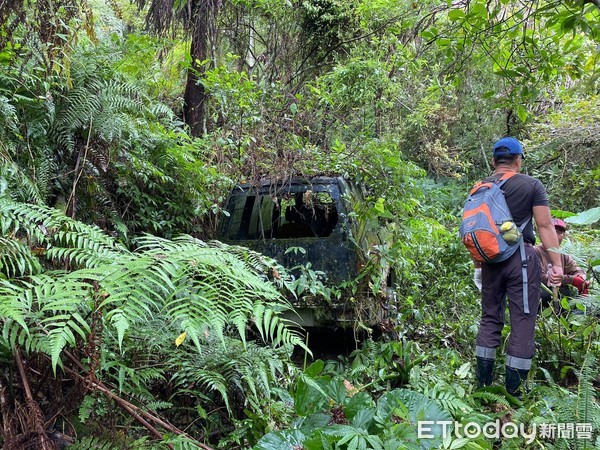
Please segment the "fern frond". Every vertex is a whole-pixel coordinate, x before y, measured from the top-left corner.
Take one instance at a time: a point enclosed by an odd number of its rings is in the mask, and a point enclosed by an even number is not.
[[[588,352],[581,369],[578,374],[579,384],[575,393],[556,385],[536,387],[532,394],[535,394],[536,401],[529,406],[530,410],[540,411],[540,415],[533,420],[537,423],[558,423],[591,424],[593,430],[597,430],[600,425],[600,406],[596,398],[592,381],[597,375],[597,363],[595,357]],[[555,449],[588,448],[595,448],[590,440],[572,440],[559,437],[553,444]]]
[[[144,105],[141,100],[143,96],[141,88],[131,83],[121,81],[113,78],[109,80],[104,81],[98,85],[99,88],[97,94],[104,110],[113,111],[128,111],[140,113],[144,111]]]
[[[172,109],[167,105],[163,103],[156,102],[151,105],[150,110],[151,114],[157,117],[164,117],[170,121],[175,119],[175,115]]]
[[[278,273],[282,276],[286,275],[285,269],[278,264],[274,259],[249,249],[245,247],[227,244],[217,241],[210,241],[206,244],[211,247],[221,249],[235,256],[244,263],[247,269],[259,274],[267,275],[270,269],[274,267],[281,271]]]
[[[100,99],[86,88],[82,86],[77,86],[67,92],[62,99],[57,102],[57,109],[58,109],[51,133],[51,137],[61,146],[72,151],[75,146],[75,140],[73,131],[85,127],[89,127],[90,122],[93,118],[95,112],[99,110],[101,104]]]
[[[46,258],[59,262],[67,260],[81,267],[93,267],[113,261],[118,255],[126,253],[125,249],[96,226],[83,224],[66,217],[61,211],[43,206],[0,201],[0,217],[3,217],[3,232],[15,235],[22,233],[29,236],[30,240],[40,246],[47,248]]]
[[[468,414],[474,409],[459,397],[451,390],[441,387],[439,388],[434,388],[429,394],[430,397],[436,400],[448,411],[454,416]]]
[[[0,310],[0,317],[4,326],[2,332],[3,338],[11,344],[23,346],[27,351],[38,351],[46,353],[52,357],[52,364],[54,371],[59,363],[60,354],[67,345],[76,346],[77,336],[84,340],[91,329],[84,318],[89,310],[86,300],[92,287],[86,283],[68,280],[58,280],[46,275],[30,276],[27,282],[21,280],[20,287],[4,281],[0,286],[0,291],[3,295]]]
[[[122,447],[122,445],[116,444],[107,438],[103,438],[92,436],[85,436],[68,446],[70,450],[87,450],[91,449],[98,450],[120,450]]]
[[[592,352],[587,352],[585,359],[579,374],[579,381],[576,400],[573,408],[573,412],[575,417],[575,423],[591,423],[596,431],[600,428],[600,405],[597,400],[595,390],[593,384],[593,380],[598,376],[598,363]]]
[[[204,387],[210,391],[215,391],[219,393],[228,411],[230,411],[230,407],[228,391],[228,384],[226,378],[222,375],[216,372],[199,368],[196,370],[182,370],[177,372],[174,376],[172,380],[178,386],[180,379],[192,380],[200,386]],[[184,393],[185,389],[184,391],[178,393]]]
[[[273,348],[259,346],[252,342],[244,344],[240,341],[226,337],[226,344],[224,348],[214,339],[209,339],[200,355],[191,359],[187,357],[189,350],[181,349],[171,356],[171,360],[168,365],[180,367],[173,379],[179,386],[188,386],[200,383],[213,386],[212,390],[218,392],[230,407],[230,399],[235,394],[242,394],[246,402],[250,404],[254,410],[259,410],[261,404],[272,395],[273,385],[279,382],[280,378],[286,367],[279,352]],[[227,402],[223,395],[228,397]]]
[[[252,318],[265,341],[271,340],[275,345],[286,344],[298,345],[302,343],[302,339],[290,329],[291,323],[283,320],[278,314],[288,308],[276,288],[254,272],[247,270],[247,265],[226,251],[217,251],[199,240],[186,235],[171,241],[146,236],[139,240],[141,250],[148,255],[152,255],[160,261],[167,261],[171,264],[179,264],[180,274],[178,289],[172,292],[165,305],[168,316],[182,323],[192,339],[198,342],[201,338],[198,332],[203,324],[210,323],[213,332],[222,338],[222,331],[226,324],[233,324],[237,329],[241,339],[245,340],[246,327]]]
[[[10,197],[16,201],[21,201],[39,204],[43,203],[44,196],[47,186],[43,184],[45,180],[36,181],[27,173],[25,169],[15,162],[6,158],[0,152],[0,183],[3,179],[7,186]]]
[[[67,218],[57,210],[0,201],[0,214],[8,218],[10,235],[25,234],[30,240],[48,248],[44,257],[51,262],[69,260],[70,272],[51,270],[17,279],[0,280],[0,314],[3,345],[22,347],[29,352],[40,352],[50,355],[54,371],[61,362],[61,355],[65,349],[86,340],[91,332],[89,317],[94,307],[102,318],[102,347],[125,358],[114,358],[102,368],[103,376],[114,379],[121,389],[144,399],[154,399],[148,385],[171,378],[183,390],[196,385],[195,395],[204,399],[202,391],[215,392],[230,411],[233,389],[244,394],[247,402],[256,410],[268,396],[272,385],[283,370],[281,349],[289,352],[289,345],[303,345],[302,336],[280,314],[291,307],[273,284],[267,281],[265,275],[248,269],[248,264],[226,248],[212,247],[187,235],[173,241],[145,235],[137,242],[141,245],[133,252],[128,251],[98,229]],[[273,347],[261,347],[247,338],[248,331],[254,325],[265,342],[270,341]],[[174,352],[175,338],[185,330],[190,339]],[[131,364],[125,357],[136,353],[136,364]],[[171,367],[181,367],[174,376],[166,371]],[[147,359],[146,363],[139,362],[140,353]]]
[[[10,343],[10,348],[13,348],[17,341],[20,330],[14,327],[20,327],[26,334],[30,331],[27,323],[28,315],[33,302],[29,291],[26,291],[23,287],[15,285],[9,281],[0,279],[0,297],[3,299],[0,302],[0,319],[4,325],[2,332],[3,339]]]
[[[476,391],[470,396],[474,399],[480,400],[489,403],[501,404],[507,408],[510,408],[511,406],[510,402],[508,402],[505,396],[496,394],[492,392],[484,391]]]
[[[156,411],[162,409],[169,409],[173,407],[173,403],[165,401],[151,401],[146,404],[146,406],[149,410],[153,410]]]
[[[254,317],[254,323],[264,342],[272,342],[274,346],[281,345],[303,346],[303,338],[300,332],[294,329],[295,325],[292,321],[280,317],[276,308],[270,307],[260,304],[256,304],[253,309]]]
[[[0,236],[0,273],[8,278],[15,278],[30,275],[38,274],[42,271],[42,267],[36,256],[32,253],[30,248],[19,241],[12,239],[7,239]]]
[[[10,99],[3,95],[0,95],[0,118],[2,118],[2,125],[3,125],[0,129],[7,128],[14,133],[18,133],[18,123],[17,110],[15,106],[11,103]]]

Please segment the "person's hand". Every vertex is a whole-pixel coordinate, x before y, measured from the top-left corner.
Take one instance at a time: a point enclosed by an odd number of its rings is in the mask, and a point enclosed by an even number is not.
[[[583,277],[579,276],[575,276],[572,281],[571,284],[576,287],[580,295],[586,295],[588,292],[589,281],[586,281]]]
[[[475,268],[474,271],[473,281],[480,292],[482,289],[482,269],[480,268]]]
[[[548,285],[551,286],[561,286],[563,278],[563,271],[562,267],[558,266],[553,266],[549,268],[548,273]]]

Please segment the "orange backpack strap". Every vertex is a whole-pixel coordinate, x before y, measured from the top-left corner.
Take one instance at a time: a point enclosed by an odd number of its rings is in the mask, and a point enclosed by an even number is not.
[[[502,172],[502,175],[495,181],[498,182],[504,182],[511,178],[512,177],[518,173],[513,171],[509,171],[507,172]]]
[[[500,177],[496,179],[489,177],[481,180],[476,183],[472,188],[469,193],[469,195],[473,195],[476,192],[482,187],[490,187],[492,183],[496,183],[502,185],[512,177],[518,173],[510,170],[509,172],[502,172]]]

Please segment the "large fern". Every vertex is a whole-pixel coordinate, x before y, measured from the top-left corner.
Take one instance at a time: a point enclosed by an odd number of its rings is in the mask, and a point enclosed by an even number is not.
[[[578,374],[578,382],[577,394],[571,403],[561,403],[558,411],[560,420],[565,423],[587,424],[591,424],[591,428],[597,432],[600,428],[600,407],[593,384],[593,380],[598,376],[598,362],[591,352],[587,352],[584,362]],[[581,440],[575,444],[572,448],[581,449],[588,449],[597,448],[591,441],[585,440]]]
[[[21,166],[11,159],[7,157],[8,152],[4,153],[3,150],[0,154],[0,183],[4,184],[4,187],[0,187],[0,195],[5,194],[16,201],[28,202],[42,204],[47,196],[49,179],[50,163],[47,158],[41,158],[35,163],[39,166],[32,171],[37,175],[32,177],[31,170]]]
[[[1,230],[3,234],[10,234],[15,237],[26,238],[30,246],[35,248],[42,252],[44,259],[52,264],[54,268],[62,267],[68,262],[71,267],[91,267],[113,261],[117,256],[127,254],[125,248],[101,231],[98,227],[84,224],[70,219],[59,210],[43,206],[17,203],[6,200],[0,202],[0,208]]]
[[[181,401],[183,392],[189,392],[201,408],[209,401],[223,404],[230,413],[245,407],[257,412],[269,397],[272,387],[285,371],[282,361],[293,345],[304,345],[300,332],[280,315],[292,307],[268,279],[270,267],[254,264],[238,257],[237,252],[187,236],[171,240],[149,236],[140,238],[134,251],[130,251],[96,227],[77,222],[50,208],[16,203],[3,198],[0,202],[3,235],[0,259],[3,277],[0,281],[0,345],[6,349],[20,348],[28,355],[47,354],[54,372],[65,363],[65,351],[77,353],[82,346],[88,351],[87,367],[93,374],[133,398],[159,406],[165,402]],[[176,390],[172,399],[157,395],[154,387],[167,385]],[[264,347],[255,342],[256,337],[272,346]]]
[[[51,84],[41,78],[39,72],[20,71],[17,67],[3,66],[0,76],[0,180],[6,182],[8,189],[7,194],[14,200],[41,204],[50,198],[52,191],[52,179],[57,175],[57,161],[48,144],[48,131],[54,109],[53,97],[50,93]]]
[[[574,450],[595,449],[600,439],[597,432],[600,426],[600,406],[594,390],[593,381],[598,372],[598,366],[596,358],[589,351],[585,356],[584,362],[578,373],[578,384],[575,392],[556,385],[536,387],[531,393],[532,401],[527,410],[537,413],[533,420],[538,426],[542,424],[590,424],[592,429],[592,439],[568,439],[557,435],[555,441],[548,445],[548,449],[565,450]]]
[[[188,394],[197,396],[201,391],[198,387],[203,387],[218,394],[228,410],[232,409],[231,398],[239,402],[240,394],[244,402],[236,408],[249,408],[254,411],[259,411],[272,396],[272,387],[278,384],[281,377],[285,376],[286,368],[278,351],[267,347],[262,347],[254,343],[244,345],[238,340],[227,338],[224,346],[220,346],[217,340],[209,340],[200,355],[192,358],[188,357],[191,347],[181,348],[172,353],[168,361],[168,367],[180,367],[173,375],[171,381],[177,386],[176,395]]]
[[[87,450],[91,449],[102,450],[120,450],[122,446],[113,442],[107,437],[103,438],[92,436],[86,436],[76,441],[74,444],[73,444],[68,447],[72,450]]]

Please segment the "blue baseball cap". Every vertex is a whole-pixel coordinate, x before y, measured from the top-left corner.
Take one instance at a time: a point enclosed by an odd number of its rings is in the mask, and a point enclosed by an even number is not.
[[[493,156],[513,155],[520,155],[524,158],[522,146],[520,142],[516,139],[511,137],[505,137],[495,142],[493,149]]]

